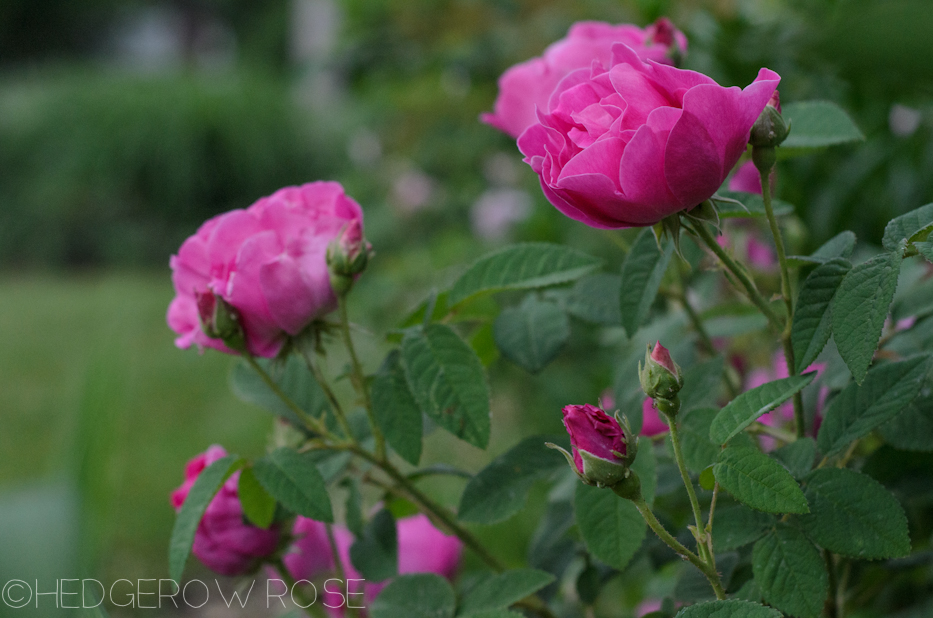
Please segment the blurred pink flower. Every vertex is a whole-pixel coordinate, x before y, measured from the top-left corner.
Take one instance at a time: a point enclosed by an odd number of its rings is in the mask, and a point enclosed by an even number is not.
[[[275,551],[279,538],[279,530],[275,527],[267,530],[256,527],[246,522],[238,496],[237,486],[240,473],[236,471],[222,486],[207,508],[198,526],[191,552],[206,566],[217,573],[230,576],[246,574],[258,567],[262,559]],[[186,466],[184,483],[171,494],[171,502],[176,511],[180,510],[191,488],[202,471],[211,464],[228,455],[222,447],[213,445],[205,452],[190,460]]]
[[[613,44],[622,43],[632,48],[640,59],[673,64],[675,56],[683,55],[687,48],[687,39],[668,19],[662,18],[644,30],[630,24],[614,25],[602,22],[579,22],[572,25],[566,37],[550,45],[541,57],[536,57],[508,69],[499,79],[499,93],[494,104],[494,113],[483,113],[480,120],[515,138],[537,121],[536,109],[543,113],[548,112],[548,103],[554,89],[565,76],[577,69],[588,69],[595,63],[608,67],[611,61]]]
[[[397,520],[398,562],[399,575],[415,573],[434,573],[452,580],[458,569],[462,551],[462,542],[455,536],[449,536],[438,530],[425,515],[420,514]],[[311,580],[325,574],[333,576],[334,565],[330,543],[327,538],[325,524],[298,516],[292,531],[298,538],[284,558],[284,564],[293,578]],[[355,537],[343,526],[335,526],[333,530],[338,552],[346,579],[363,579],[353,566],[349,554]],[[364,602],[354,596],[351,601],[355,605],[370,606],[381,591],[389,582],[361,582],[350,587],[351,592],[364,592]],[[321,589],[319,593],[324,605],[333,616],[343,616],[343,601],[341,595]]]
[[[658,410],[653,406],[653,401],[650,397],[646,397],[643,402],[642,409],[642,425],[640,435],[650,437],[668,432],[670,427],[662,417]]]
[[[773,358],[773,365],[769,368],[759,368],[753,370],[747,375],[744,386],[746,391],[772,381],[788,377],[788,372],[783,351],[777,351]],[[776,409],[761,416],[758,420],[763,424],[774,427],[786,426],[792,424],[794,419],[793,402],[789,400]],[[813,434],[817,432],[822,420],[822,411],[830,390],[824,386],[820,386],[817,401],[814,421]],[[813,363],[802,372],[816,371],[817,375],[815,379],[819,379],[825,369],[825,363]]]
[[[310,322],[336,309],[336,297],[331,287],[325,256],[328,245],[350,221],[362,221],[363,214],[359,205],[345,194],[340,184],[335,182],[317,182],[295,187],[286,187],[246,208],[227,212],[206,221],[195,234],[187,239],[170,262],[176,295],[168,308],[167,319],[169,326],[180,335],[174,342],[181,349],[196,345],[233,353],[221,340],[208,337],[200,325],[197,295],[215,294],[225,300],[237,313],[244,331],[249,352],[257,356],[275,357],[288,335],[298,335]]]

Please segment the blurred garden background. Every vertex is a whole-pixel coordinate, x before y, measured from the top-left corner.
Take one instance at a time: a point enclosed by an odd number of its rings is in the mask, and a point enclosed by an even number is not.
[[[167,577],[166,548],[174,516],[167,494],[181,482],[184,462],[214,442],[246,456],[260,455],[268,442],[273,417],[232,395],[227,383],[233,359],[214,352],[178,351],[163,318],[172,292],[167,259],[207,217],[242,206],[287,184],[337,179],[365,208],[366,232],[377,254],[352,297],[351,317],[372,334],[357,334],[375,370],[386,332],[434,288],[446,285],[474,258],[510,240],[549,240],[580,246],[620,265],[628,233],[603,233],[565,218],[546,202],[512,140],[476,120],[494,104],[497,77],[509,66],[539,54],[575,21],[586,19],[645,25],[665,14],[689,36],[687,67],[705,72],[724,85],[746,85],[763,65],[780,73],[782,102],[829,98],[847,110],[866,136],[865,142],[779,163],[777,196],[795,205],[801,225],[791,228],[792,253],[807,252],[841,230],[852,229],[863,242],[879,243],[885,221],[933,199],[933,10],[926,0],[271,0],[4,0],[0,5],[0,583],[13,578],[94,577],[103,580]],[[568,403],[592,402],[612,381],[605,331],[576,326],[570,346],[541,374],[531,377],[502,359],[492,360],[493,440],[488,454],[435,435],[425,462],[444,460],[473,471],[523,436],[560,429],[558,410]],[[522,562],[543,495],[536,496],[526,514],[481,530],[507,562]],[[432,489],[455,503],[460,487],[448,480]]]

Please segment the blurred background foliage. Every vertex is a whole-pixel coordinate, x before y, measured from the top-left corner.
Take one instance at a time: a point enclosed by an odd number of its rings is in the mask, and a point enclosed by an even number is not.
[[[282,186],[320,179],[338,179],[366,210],[367,233],[379,254],[354,295],[354,319],[377,333],[392,326],[435,286],[441,287],[484,251],[512,240],[551,240],[584,247],[617,268],[630,233],[610,235],[567,220],[547,204],[511,139],[476,121],[494,102],[497,78],[508,66],[539,54],[579,19],[645,24],[667,14],[691,40],[686,67],[703,71],[725,85],[747,85],[763,65],[781,73],[783,102],[827,98],[847,109],[867,137],[866,143],[780,163],[777,196],[796,205],[800,226],[793,226],[794,252],[805,252],[843,229],[853,229],[863,242],[878,243],[886,220],[933,200],[933,19],[927,0],[272,0],[4,0],[0,5],[0,348],[0,582],[44,561],[61,571],[72,563],[99,577],[158,577],[165,572],[165,548],[173,516],[166,495],[181,481],[183,462],[215,441],[245,455],[259,455],[266,444],[270,417],[228,394],[229,358],[175,351],[163,315],[172,294],[167,258],[209,216],[248,204]],[[559,429],[557,410],[570,401],[591,401],[612,382],[611,349],[598,330],[576,326],[569,348],[539,376],[531,377],[500,359],[492,376],[496,419],[491,454],[442,443],[431,455],[475,469],[523,435]],[[509,563],[521,563],[536,513],[480,531],[498,540]],[[376,368],[383,344],[373,337],[367,367]],[[30,515],[56,513],[62,524]],[[456,499],[456,486],[437,488]]]

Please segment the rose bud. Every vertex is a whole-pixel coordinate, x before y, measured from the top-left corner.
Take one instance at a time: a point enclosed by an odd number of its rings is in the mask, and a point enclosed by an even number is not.
[[[228,303],[210,291],[204,292],[194,291],[202,331],[209,337],[221,340],[230,349],[241,352],[246,350],[245,336],[240,320],[235,311]]]
[[[780,112],[780,98],[776,89],[767,104],[752,127],[749,138],[749,144],[753,146],[752,159],[759,172],[768,172],[774,166],[776,159],[774,148],[780,145],[786,138],[790,131],[790,125],[785,122]]]
[[[683,379],[681,369],[672,359],[668,350],[657,341],[653,351],[649,346],[647,347],[644,367],[639,362],[639,377],[642,389],[652,399],[672,402],[683,386]],[[670,411],[663,405],[659,404],[658,408],[666,414]]]
[[[237,486],[240,473],[238,470],[226,480],[205,511],[196,531],[192,551],[205,566],[218,573],[230,576],[242,575],[254,571],[261,563],[263,559],[276,551],[280,534],[278,528],[261,529],[246,522],[238,496]],[[180,510],[199,474],[211,464],[228,455],[222,447],[215,445],[186,464],[184,483],[171,494],[171,502],[176,511]]]
[[[368,261],[372,254],[372,246],[363,238],[362,227],[359,219],[354,219],[344,226],[340,233],[327,247],[326,260],[329,269],[331,285],[338,294],[345,294],[352,285],[354,278],[366,268]]]
[[[168,308],[167,323],[179,335],[174,342],[179,347],[210,347],[228,353],[236,350],[217,335],[229,325],[217,321],[235,317],[243,332],[246,351],[252,355],[270,358],[275,357],[289,338],[298,335],[313,322],[337,308],[337,298],[331,284],[326,255],[329,243],[352,226],[361,233],[362,211],[337,182],[315,182],[300,186],[284,188],[244,209],[233,210],[206,221],[180,248],[170,261],[176,295]],[[231,308],[226,316],[217,311],[224,306]]]
[[[598,407],[588,404],[582,405],[569,405],[563,408],[563,422],[570,436],[572,455],[556,445],[548,443],[547,446],[561,451],[583,482],[600,487],[610,487],[626,479],[629,475],[629,467],[634,459],[636,451],[635,444],[629,444],[628,435],[618,421],[609,416]]]

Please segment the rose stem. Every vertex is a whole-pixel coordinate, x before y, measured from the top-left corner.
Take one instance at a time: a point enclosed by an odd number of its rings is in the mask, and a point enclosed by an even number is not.
[[[281,556],[271,563],[291,594],[298,597],[298,601],[303,607],[304,611],[313,616],[320,615],[320,611],[312,611],[312,608],[318,608],[315,604],[316,597],[314,601],[310,601],[302,588],[297,586],[296,580],[293,578],[285,566]]]
[[[347,588],[348,595],[347,600],[347,606],[348,614],[352,616],[358,616],[359,614],[356,607],[349,606],[349,583],[347,579],[335,537],[332,524],[325,523],[325,528],[329,543],[331,548],[332,558],[334,562],[336,575],[344,583]]]
[[[766,214],[777,251],[781,274],[781,288],[786,308],[787,318],[781,334],[787,368],[789,377],[797,375],[791,336],[793,323],[794,305],[791,291],[790,280],[784,241],[773,210],[770,183],[770,169],[760,172],[763,200]],[[805,433],[805,424],[801,394],[799,390],[793,395],[793,403],[796,433],[797,437],[803,437]]]
[[[305,422],[308,428],[314,432],[325,436],[329,435],[329,431],[319,420],[312,417],[281,390],[280,386],[269,375],[256,361],[249,353],[242,356],[259,375],[263,381],[283,403],[301,419]]]
[[[704,541],[705,534],[701,509],[691,480],[685,464],[677,426],[675,418],[680,406],[680,400],[675,397],[673,401],[674,409],[671,414],[664,414],[670,429],[671,440],[676,462],[688,494],[696,523],[698,551],[701,555],[707,552]],[[706,560],[710,560],[710,556],[705,556]]]
[[[651,510],[642,498],[632,501],[647,523],[659,538],[678,554],[685,558],[700,570],[708,579],[718,599],[722,600],[726,598],[725,592],[720,581],[719,576],[714,567],[702,560],[695,554],[690,551],[665,530],[663,526],[656,518]]]
[[[334,410],[334,414],[346,436],[348,440],[354,440],[354,437],[341,405],[329,385],[320,368],[306,350],[302,348],[300,354],[309,370],[321,388]]]
[[[371,428],[375,443],[375,451],[378,459],[384,461],[386,454],[385,440],[374,415],[370,394],[366,382],[364,373],[352,340],[349,325],[346,296],[338,294],[338,306],[340,322],[340,329],[345,346],[350,356],[352,371],[351,380],[357,392],[361,396]]]
[[[776,332],[781,332],[783,325],[781,321],[768,304],[746,272],[719,245],[711,233],[703,223],[697,222],[693,227],[697,234],[730,272],[741,284],[746,295],[768,320]]]

